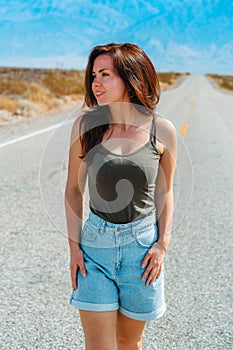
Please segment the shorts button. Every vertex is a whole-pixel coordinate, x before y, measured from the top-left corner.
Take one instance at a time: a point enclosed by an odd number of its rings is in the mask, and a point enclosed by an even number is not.
[[[117,231],[120,231],[121,229],[121,227],[117,227]]]

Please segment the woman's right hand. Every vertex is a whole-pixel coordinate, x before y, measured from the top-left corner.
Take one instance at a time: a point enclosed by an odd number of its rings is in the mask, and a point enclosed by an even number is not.
[[[77,289],[77,276],[78,270],[79,268],[82,274],[84,278],[85,276],[86,278],[86,272],[84,264],[83,252],[80,247],[77,247],[70,252],[70,270],[72,285],[73,290]]]

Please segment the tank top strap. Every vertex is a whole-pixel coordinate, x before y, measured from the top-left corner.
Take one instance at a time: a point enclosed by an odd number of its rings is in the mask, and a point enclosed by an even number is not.
[[[155,147],[156,145],[156,117],[155,114],[152,118],[151,130],[150,135],[150,139]]]

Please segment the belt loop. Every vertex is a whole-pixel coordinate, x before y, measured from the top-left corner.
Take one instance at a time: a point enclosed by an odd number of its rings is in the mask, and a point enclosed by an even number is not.
[[[99,229],[98,230],[100,234],[104,234],[105,230],[106,223],[104,221],[102,222],[97,223],[99,224]]]
[[[131,223],[131,231],[133,236],[137,235],[136,234],[136,228],[134,223]]]

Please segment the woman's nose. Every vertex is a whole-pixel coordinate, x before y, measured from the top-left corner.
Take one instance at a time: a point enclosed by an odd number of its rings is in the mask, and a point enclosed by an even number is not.
[[[99,78],[95,77],[93,80],[93,84],[94,86],[98,86],[101,85],[101,82]]]

